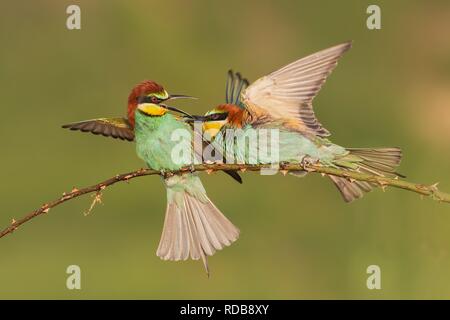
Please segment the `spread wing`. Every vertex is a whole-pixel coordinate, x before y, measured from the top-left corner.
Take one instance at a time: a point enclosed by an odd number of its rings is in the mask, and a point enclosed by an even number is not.
[[[245,90],[242,95],[242,100],[251,114],[256,118],[265,118],[286,120],[292,128],[302,132],[308,132],[320,136],[326,136],[330,135],[329,131],[323,127],[316,118],[312,106],[312,101],[319,91],[329,75],[336,66],[338,60],[351,46],[351,42],[346,42],[310,55],[294,62],[266,76],[259,79]]]
[[[245,106],[241,100],[242,97],[241,92],[246,89],[249,85],[248,79],[242,77],[239,72],[234,73],[230,68],[227,75],[226,90],[225,99],[227,104],[233,104],[245,108]]]
[[[83,132],[90,132],[97,135],[100,134],[107,137],[118,138],[123,140],[134,141],[134,132],[127,119],[123,118],[101,118],[89,120],[63,125],[62,128],[66,128],[72,130],[79,130]]]

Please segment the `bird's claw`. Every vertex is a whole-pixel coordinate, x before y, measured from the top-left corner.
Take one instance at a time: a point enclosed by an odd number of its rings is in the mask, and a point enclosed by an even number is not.
[[[169,178],[169,177],[173,176],[173,173],[164,169],[161,169],[160,171],[160,175],[165,179]]]
[[[281,161],[279,162],[279,166],[282,170],[283,169],[290,164],[288,163],[290,162],[285,161]]]
[[[310,165],[316,164],[320,161],[317,159],[313,158],[309,156],[304,156],[301,161],[300,163],[305,171],[307,171],[308,170]]]

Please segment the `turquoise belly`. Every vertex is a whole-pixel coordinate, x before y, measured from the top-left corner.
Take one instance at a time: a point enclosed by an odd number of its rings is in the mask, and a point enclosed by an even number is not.
[[[135,135],[136,143],[136,151],[139,157],[146,162],[149,167],[156,170],[177,170],[191,163],[191,130],[189,126],[175,119],[172,115],[168,114],[158,117],[152,117],[143,115],[137,110],[136,115]],[[176,150],[183,151],[177,153]]]
[[[235,136],[233,145],[230,142],[230,131],[222,136],[216,136],[215,146],[220,150],[224,150],[224,154],[227,155],[229,160],[234,157],[236,163],[264,164],[278,162],[299,162],[306,156],[320,161],[327,164],[334,160],[337,155],[341,155],[347,153],[345,149],[337,145],[331,143],[324,139],[318,139],[314,141],[303,135],[297,132],[273,128],[256,129],[248,127],[240,131],[234,131]]]

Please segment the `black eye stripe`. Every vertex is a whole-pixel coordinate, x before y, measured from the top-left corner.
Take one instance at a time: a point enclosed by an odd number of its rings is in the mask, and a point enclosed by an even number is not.
[[[140,103],[158,103],[162,101],[162,100],[154,96],[140,96],[137,98],[137,102]]]
[[[224,113],[218,113],[212,114],[208,116],[207,117],[208,121],[217,121],[224,120],[228,117],[228,113],[226,112]]]

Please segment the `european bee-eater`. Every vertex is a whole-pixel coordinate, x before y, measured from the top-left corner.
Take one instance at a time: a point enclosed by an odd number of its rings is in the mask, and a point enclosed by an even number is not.
[[[220,211],[210,200],[197,174],[188,172],[183,174],[164,176],[164,183],[167,189],[167,205],[165,221],[157,255],[164,260],[185,260],[190,257],[195,260],[202,258],[207,274],[208,272],[207,257],[238,239],[239,231]],[[173,152],[177,146],[182,145],[192,146],[192,137],[194,133],[190,125],[168,113],[168,109],[158,102],[168,97],[167,93],[161,88],[148,87],[144,85],[138,88],[139,95],[131,97],[137,102],[134,118],[134,127],[137,154],[152,169],[159,170],[163,172],[177,170],[192,164],[191,159],[175,159]],[[176,141],[170,137],[178,130],[189,135],[180,135],[180,139]],[[192,147],[188,153],[192,154]]]
[[[234,75],[230,70],[228,76],[226,94],[226,103],[218,106],[197,119],[204,121],[203,128],[212,138],[219,133],[224,134],[228,128],[247,130],[270,129],[279,129],[279,160],[286,162],[314,162],[324,166],[338,167],[345,170],[356,171],[383,176],[394,177],[400,175],[394,171],[400,162],[402,154],[400,148],[345,148],[335,144],[326,138],[330,135],[329,131],[322,126],[315,116],[312,105],[312,101],[319,91],[329,75],[335,67],[339,58],[351,47],[351,41],[321,51],[300,59],[279,69],[259,79],[249,86],[247,80],[241,78],[239,74]],[[349,202],[363,196],[363,192],[367,192],[377,185],[361,181],[350,181],[344,178],[329,175],[331,179],[340,191],[345,201]],[[243,153],[243,150],[232,150],[236,153]]]
[[[90,132],[96,135],[100,134],[107,137],[118,138],[123,140],[134,141],[134,134],[135,112],[138,102],[136,98],[140,96],[142,88],[147,88],[150,90],[165,92],[162,86],[151,80],[145,80],[134,87],[128,98],[127,117],[105,118],[100,118],[87,120],[64,125],[61,127],[73,130],[78,130],[84,132]],[[165,95],[152,97],[154,103],[163,103],[169,100],[184,98],[191,98],[193,97],[182,95],[170,95]],[[185,112],[174,107],[166,106],[167,109],[187,115]]]
[[[193,164],[189,161],[183,162],[173,161],[172,152],[175,146],[184,143],[191,145],[193,131],[191,126],[178,117],[167,112],[174,111],[189,116],[185,111],[164,104],[170,99],[179,98],[192,98],[184,95],[171,95],[160,85],[153,81],[144,81],[134,87],[128,97],[127,118],[101,118],[74,123],[62,126],[74,130],[78,130],[130,141],[136,140],[136,150],[139,157],[145,161],[149,168],[164,172],[178,169]],[[238,239],[239,231],[215,206],[208,197],[199,177],[194,173],[187,172],[179,175],[164,174],[164,181],[167,191],[167,207],[163,230],[157,253],[159,257],[165,260],[185,260],[190,257],[195,260],[201,258],[208,274],[207,257]],[[178,129],[189,133],[189,137],[183,135],[183,141],[171,141],[171,134]],[[224,171],[236,180],[241,183],[241,179],[238,173],[233,171]]]

